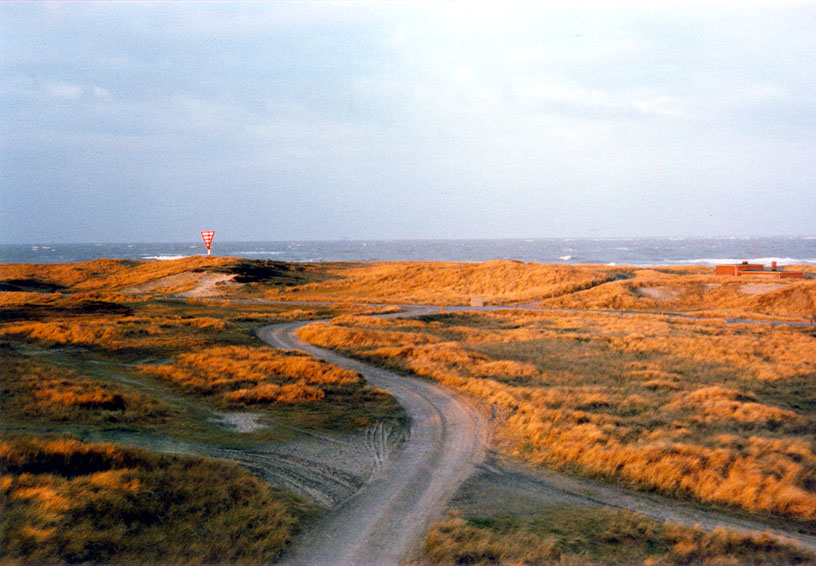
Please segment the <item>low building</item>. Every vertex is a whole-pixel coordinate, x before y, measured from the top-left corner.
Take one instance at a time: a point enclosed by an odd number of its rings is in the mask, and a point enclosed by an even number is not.
[[[732,276],[737,276],[754,275],[771,277],[776,278],[803,278],[804,272],[780,271],[777,267],[777,262],[772,262],[770,270],[766,270],[764,264],[749,264],[746,260],[739,264],[731,264],[715,265],[715,275]]]

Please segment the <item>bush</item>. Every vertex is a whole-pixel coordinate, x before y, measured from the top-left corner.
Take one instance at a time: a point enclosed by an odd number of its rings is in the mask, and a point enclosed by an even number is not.
[[[152,454],[145,451],[106,444],[90,444],[68,439],[47,440],[20,437],[0,441],[0,552],[5,562],[42,563],[255,563],[272,561],[285,550],[292,536],[313,510],[298,498],[267,485],[234,464],[198,458]]]

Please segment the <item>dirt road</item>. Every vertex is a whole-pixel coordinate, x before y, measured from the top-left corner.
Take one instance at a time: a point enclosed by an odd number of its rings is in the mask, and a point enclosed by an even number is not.
[[[485,458],[487,426],[480,412],[460,397],[431,383],[394,374],[302,342],[293,335],[294,331],[304,322],[266,327],[257,331],[259,337],[273,347],[303,350],[319,358],[363,374],[371,384],[386,389],[395,396],[412,420],[409,435],[401,449],[386,454],[369,480],[355,495],[333,510],[301,536],[292,553],[283,562],[289,564],[370,564],[385,565],[403,563],[421,543],[421,537],[429,523],[440,517],[452,495]]]
[[[301,349],[319,358],[363,374],[369,382],[392,393],[404,407],[412,421],[409,438],[399,450],[385,451],[369,481],[353,496],[337,507],[300,537],[284,563],[301,565],[326,564],[397,564],[411,557],[411,553],[421,547],[421,537],[426,527],[439,517],[456,493],[453,506],[474,514],[521,501],[530,508],[556,503],[584,506],[610,506],[642,513],[660,520],[709,529],[724,527],[747,533],[763,531],[816,552],[816,536],[792,528],[786,529],[752,518],[734,516],[687,503],[680,503],[658,495],[640,493],[548,470],[535,471],[489,456],[487,448],[488,425],[483,415],[466,400],[430,382],[398,375],[302,342],[293,333],[306,322],[260,328],[257,335],[272,347]]]

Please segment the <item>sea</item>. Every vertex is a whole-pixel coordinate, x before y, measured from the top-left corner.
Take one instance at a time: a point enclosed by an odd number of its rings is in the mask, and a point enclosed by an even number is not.
[[[634,238],[556,238],[534,239],[402,240],[278,241],[232,242],[215,240],[212,244],[212,255],[296,262],[312,262],[437,261],[478,262],[496,259],[511,259],[525,262],[646,266],[694,264],[709,265],[745,261],[768,264],[775,260],[779,265],[801,264],[816,265],[816,236],[794,237]],[[64,263],[83,262],[101,258],[117,258],[144,261],[158,261],[207,254],[202,240],[184,242],[146,243],[34,244],[0,245],[0,263]]]

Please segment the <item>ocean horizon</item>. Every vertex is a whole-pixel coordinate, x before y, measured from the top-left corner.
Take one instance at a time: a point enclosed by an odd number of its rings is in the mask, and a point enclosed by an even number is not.
[[[220,241],[216,238],[212,244],[212,255],[296,262],[320,262],[343,261],[363,262],[386,261],[436,261],[477,262],[500,259],[545,263],[628,265],[641,266],[732,263],[743,261],[768,264],[775,260],[779,265],[802,264],[816,265],[816,236],[788,237],[563,238],[467,239],[295,241]],[[69,263],[89,261],[102,258],[156,261],[206,254],[204,242],[192,240],[185,242],[54,244],[0,244],[0,263]]]

